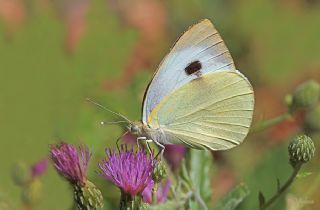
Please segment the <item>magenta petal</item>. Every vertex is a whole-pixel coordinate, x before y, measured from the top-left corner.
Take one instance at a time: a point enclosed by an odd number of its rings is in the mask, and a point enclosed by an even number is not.
[[[133,149],[129,150],[124,146],[122,144],[120,153],[118,153],[113,150],[106,149],[107,158],[99,163],[99,166],[101,170],[101,175],[106,179],[111,181],[123,191],[133,196],[141,193],[149,184],[152,180],[152,173],[154,169],[155,161],[151,156],[147,155],[145,151],[141,149],[135,152]]]
[[[157,203],[162,203],[166,201],[168,193],[169,193],[170,188],[171,184],[170,180],[165,180],[160,183],[160,184],[157,191]],[[152,203],[152,189],[154,185],[154,184],[153,180],[145,189],[142,193],[143,201],[150,204]]]
[[[43,159],[34,164],[31,168],[32,173],[32,177],[38,177],[42,175],[42,174],[46,172],[48,165],[48,159],[46,158]]]
[[[88,164],[91,154],[86,146],[81,146],[77,151],[77,148],[70,144],[62,143],[58,145],[53,145],[51,148],[51,158],[55,167],[59,174],[63,176],[72,183],[76,184],[84,184],[86,180],[86,172]]]

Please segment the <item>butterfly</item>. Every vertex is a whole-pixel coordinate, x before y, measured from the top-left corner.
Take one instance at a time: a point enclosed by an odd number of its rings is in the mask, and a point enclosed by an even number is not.
[[[164,150],[166,144],[182,144],[189,147],[198,149],[223,150],[232,148],[240,144],[246,136],[251,124],[254,106],[254,98],[253,89],[247,78],[236,69],[230,53],[215,27],[207,18],[191,27],[179,38],[160,64],[146,90],[143,102],[141,121],[132,122],[123,116],[129,123],[127,127],[129,132],[137,136],[137,140],[151,140]]]

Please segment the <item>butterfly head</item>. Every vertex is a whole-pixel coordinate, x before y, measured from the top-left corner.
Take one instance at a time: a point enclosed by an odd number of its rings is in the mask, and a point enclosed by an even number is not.
[[[141,135],[142,131],[142,126],[143,126],[142,122],[138,121],[133,121],[135,122],[130,122],[130,123],[127,127],[128,131],[134,135],[138,135],[137,136]]]

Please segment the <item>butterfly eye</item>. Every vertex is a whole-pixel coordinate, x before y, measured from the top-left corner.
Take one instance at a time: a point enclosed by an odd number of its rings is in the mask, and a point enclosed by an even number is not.
[[[133,134],[137,134],[139,130],[139,128],[135,125],[132,125],[128,126],[129,133],[130,132]]]

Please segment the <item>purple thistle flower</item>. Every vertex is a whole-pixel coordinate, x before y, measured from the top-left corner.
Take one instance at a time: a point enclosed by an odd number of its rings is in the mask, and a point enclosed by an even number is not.
[[[80,146],[78,150],[75,146],[70,144],[62,143],[58,145],[51,145],[51,158],[58,173],[64,177],[73,184],[79,184],[84,186],[86,181],[86,171],[88,166],[88,162],[91,156],[91,154],[86,146]]]
[[[157,203],[162,203],[166,201],[168,193],[169,193],[170,188],[171,184],[170,180],[167,179],[167,180],[162,181],[159,186],[157,190],[156,197],[157,195]],[[142,193],[143,201],[150,204],[152,203],[152,190],[154,186],[154,182],[152,181],[145,189]]]
[[[106,149],[107,158],[98,164],[101,170],[101,175],[106,179],[111,181],[124,192],[133,196],[141,193],[152,181],[152,175],[154,168],[155,164],[155,160],[153,160],[152,156],[147,155],[145,151],[141,149],[135,152],[133,148],[129,151],[126,146],[122,145],[119,153],[115,152],[114,150]]]
[[[42,174],[46,172],[48,165],[48,160],[49,159],[46,158],[42,159],[37,162],[31,167],[32,177],[38,177],[42,175]]]

